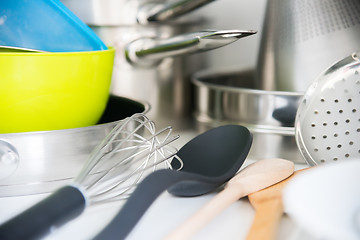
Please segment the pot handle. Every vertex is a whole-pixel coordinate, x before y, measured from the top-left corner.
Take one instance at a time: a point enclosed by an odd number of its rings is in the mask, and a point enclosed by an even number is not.
[[[216,0],[177,0],[179,1],[174,1],[162,3],[156,3],[156,2],[144,4],[139,10],[137,16],[137,22],[141,24],[146,24],[150,22],[163,22],[183,15],[199,8],[211,2]]]
[[[143,38],[136,40],[128,44],[125,48],[125,56],[128,62],[133,65],[145,67],[149,67],[157,65],[164,58],[206,51],[218,48],[229,44],[241,38],[255,34],[257,31],[249,30],[223,30],[221,31],[211,30],[201,31],[193,33],[189,33],[167,39]]]

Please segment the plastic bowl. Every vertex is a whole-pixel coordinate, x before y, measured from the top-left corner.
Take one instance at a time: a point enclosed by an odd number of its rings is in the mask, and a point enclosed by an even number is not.
[[[18,0],[14,1],[0,1],[0,45],[17,47],[34,49],[52,52],[61,52],[107,50],[106,46],[94,32],[63,4],[58,0]]]
[[[42,53],[22,52],[0,52],[0,129],[0,133],[8,133],[65,129],[89,126],[97,123],[105,108],[109,95],[115,50],[112,47],[107,50],[97,51]]]

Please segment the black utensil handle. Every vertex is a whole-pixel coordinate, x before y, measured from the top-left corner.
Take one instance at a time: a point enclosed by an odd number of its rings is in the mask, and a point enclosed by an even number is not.
[[[29,239],[37,239],[49,232],[54,227],[60,226],[75,217],[81,214],[85,208],[86,200],[82,193],[78,188],[71,186],[66,186],[61,188],[45,199],[6,222],[0,226],[0,240],[20,239],[24,240]]]
[[[191,180],[191,174],[188,174],[167,169],[162,169],[149,174],[137,187],[115,217],[93,240],[97,240],[124,239],[134,227],[149,207],[157,197],[169,187],[185,179],[187,180]]]

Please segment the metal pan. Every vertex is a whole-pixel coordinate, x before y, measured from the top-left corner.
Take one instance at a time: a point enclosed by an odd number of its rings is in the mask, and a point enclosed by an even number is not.
[[[295,92],[266,91],[255,89],[254,77],[255,73],[251,70],[237,71],[230,71],[204,70],[193,75],[192,82],[195,87],[194,91],[195,115],[200,130],[225,124],[240,124],[248,127],[254,136],[252,148],[248,156],[253,159],[260,159],[274,157],[286,158],[295,162],[305,163],[296,145],[295,138],[294,122],[297,109],[303,94]]]
[[[147,113],[149,109],[149,105],[144,102],[138,102],[127,98],[111,96],[106,109],[98,125],[86,127],[61,130],[31,132],[4,134],[0,134],[0,147],[5,146],[10,151],[19,156],[19,160],[15,171],[10,173],[4,178],[0,179],[0,197],[22,195],[49,192],[61,186],[76,176],[92,150],[120,120],[137,113]]]

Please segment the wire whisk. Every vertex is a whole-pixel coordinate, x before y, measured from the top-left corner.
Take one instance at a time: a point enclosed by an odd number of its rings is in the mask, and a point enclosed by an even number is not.
[[[172,128],[168,127],[156,132],[155,124],[143,114],[135,114],[123,123],[116,126],[95,149],[90,156],[89,160],[75,180],[74,184],[79,185],[86,192],[88,201],[92,204],[101,202],[112,201],[127,198],[139,181],[149,172],[154,171],[159,167],[171,168],[171,158],[177,159],[182,167],[182,161],[176,155],[177,149],[167,144],[175,140],[180,136],[171,136]]]
[[[179,161],[182,168],[182,160],[176,155],[177,149],[169,144],[179,138],[179,136],[173,136],[171,126],[158,131],[155,128],[155,123],[148,118],[143,114],[139,113],[125,119],[115,126],[97,147],[91,153],[88,160],[72,183],[59,189],[48,197],[19,215],[11,219],[0,226],[0,239],[33,239],[43,235],[52,228],[57,227],[76,217],[82,213],[86,206],[95,204],[108,202],[127,198],[139,181],[149,173],[159,168],[171,168],[171,160]]]

